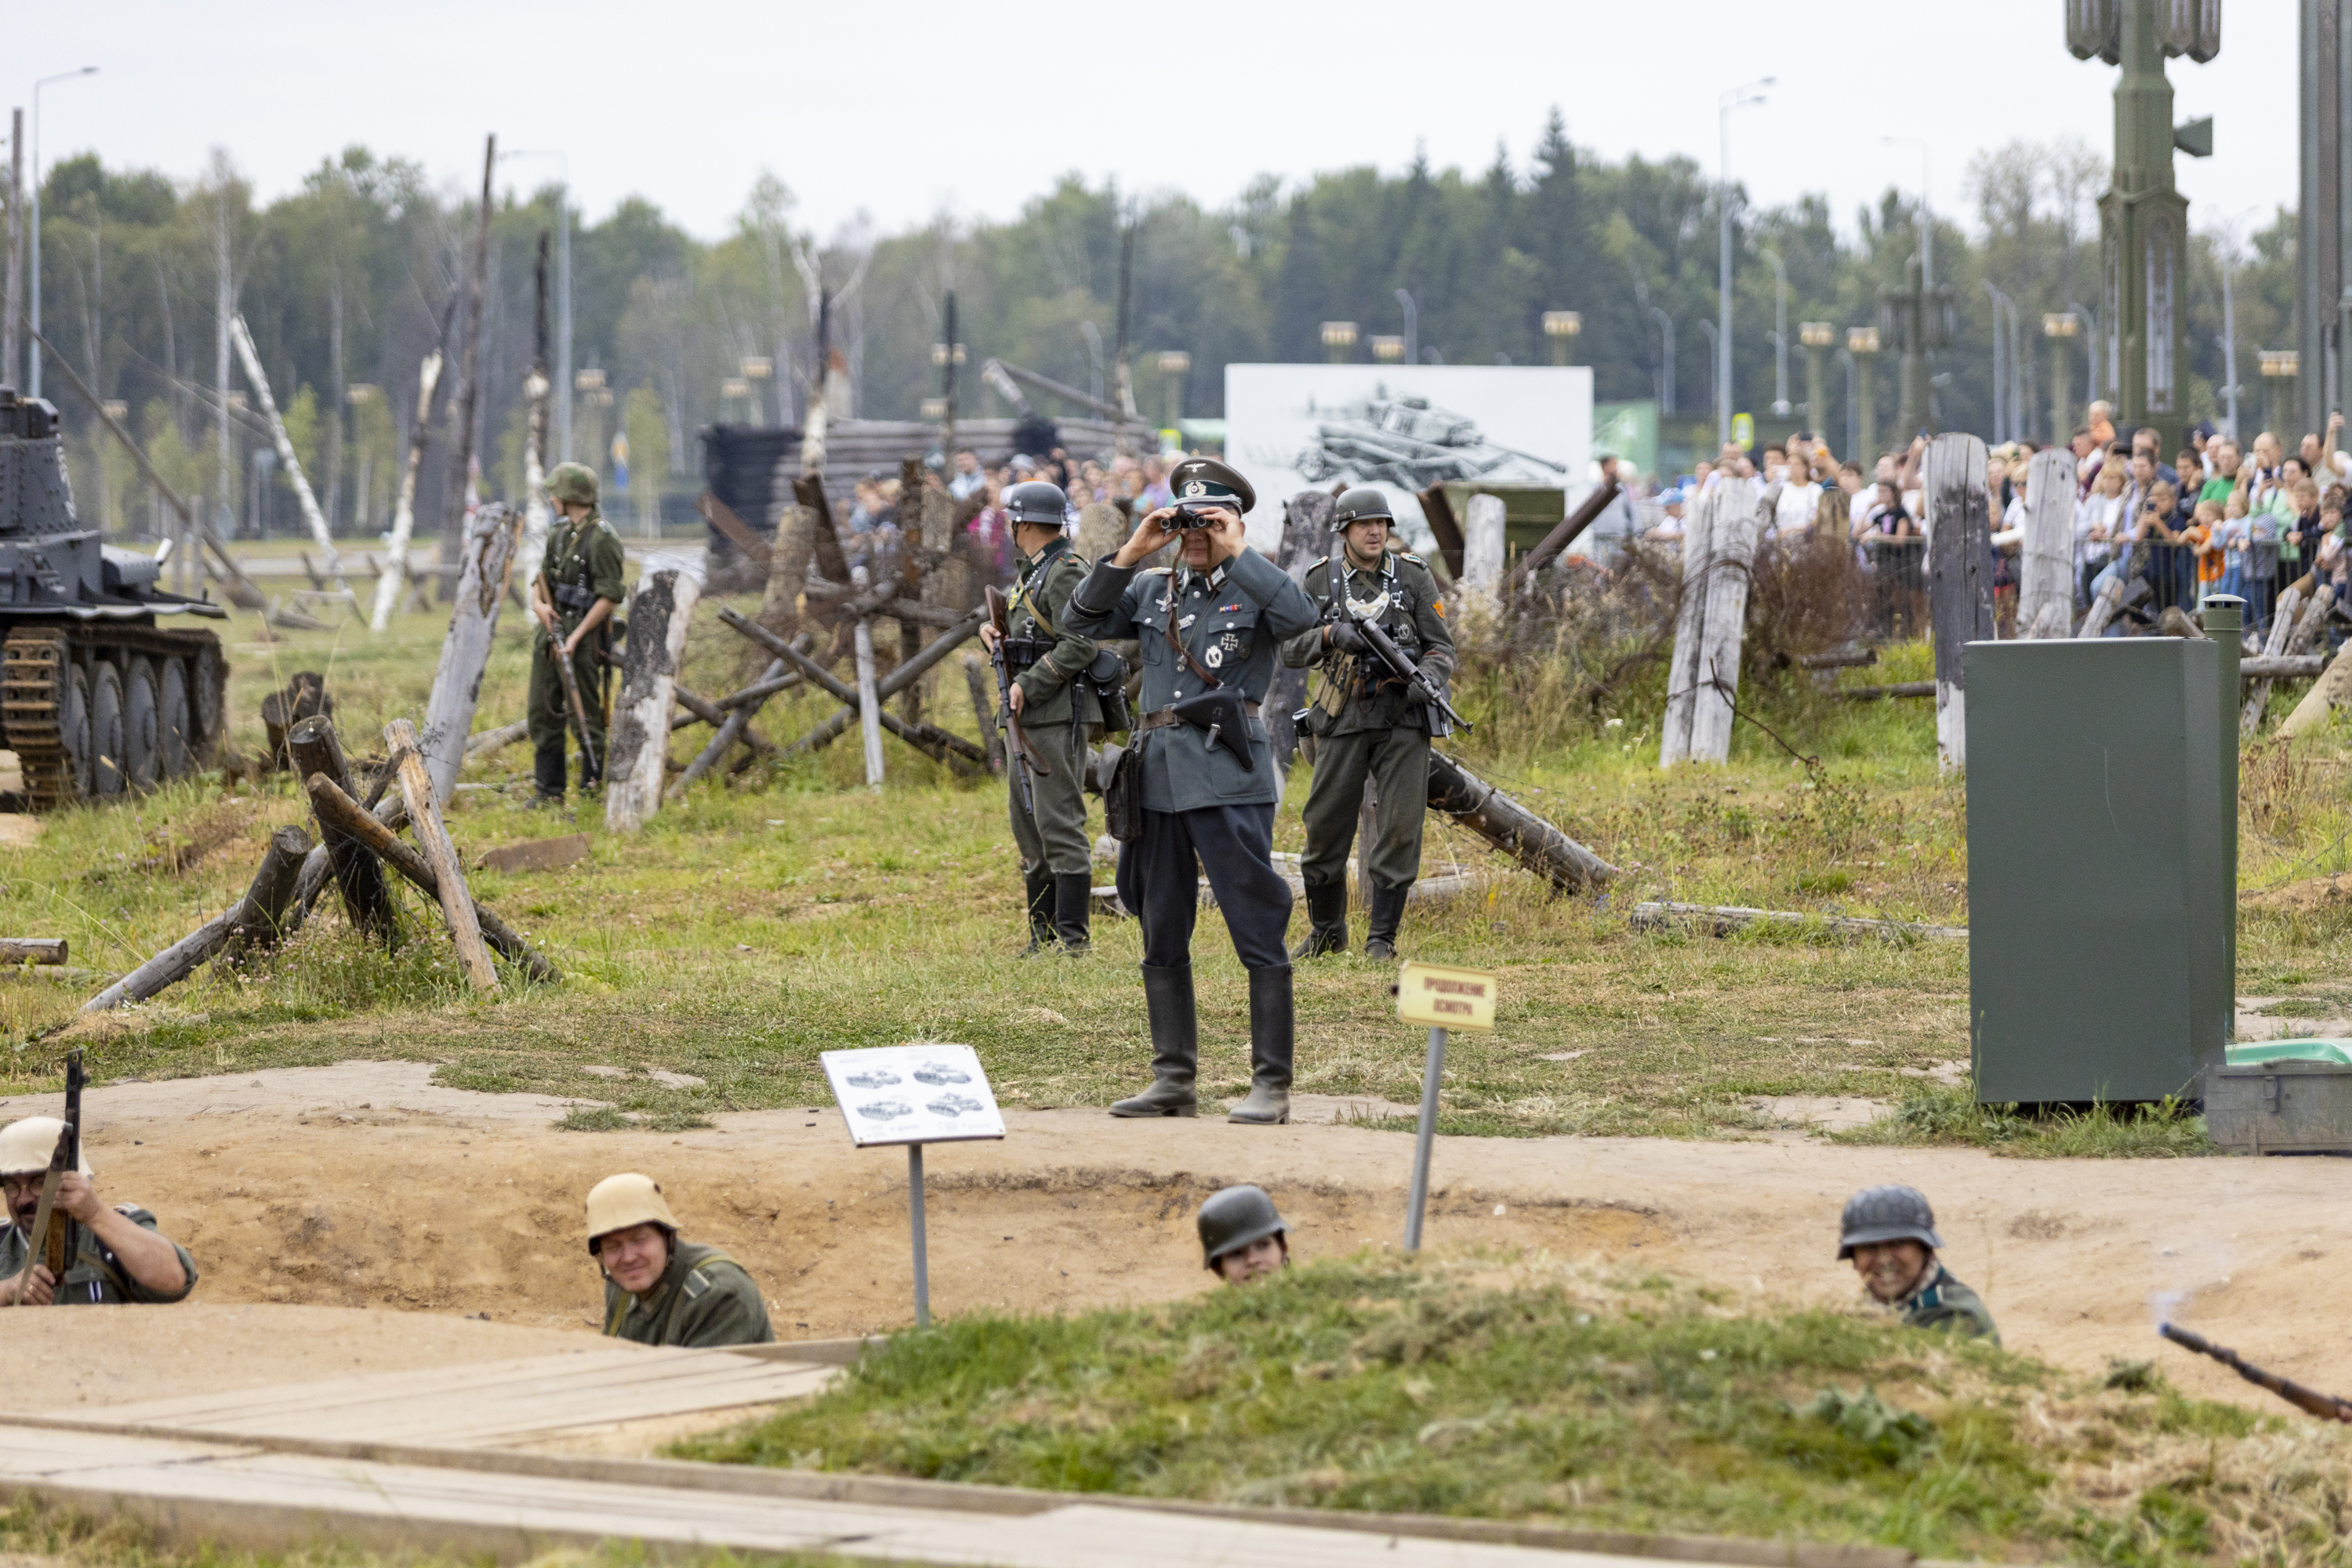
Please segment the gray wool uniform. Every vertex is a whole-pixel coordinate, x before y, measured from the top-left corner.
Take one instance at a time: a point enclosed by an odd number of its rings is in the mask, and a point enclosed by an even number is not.
[[[1034,813],[1025,809],[1017,776],[1011,784],[1008,815],[1025,873],[1041,866],[1055,876],[1087,874],[1092,865],[1084,784],[1088,739],[1102,721],[1098,701],[1079,678],[1097,655],[1096,643],[1068,628],[1066,608],[1070,595],[1086,576],[1085,563],[1064,537],[1054,537],[1036,555],[1022,559],[1018,584],[1008,604],[1007,632],[1012,647],[1044,650],[1019,669],[1014,681],[1023,689],[1022,728],[1044,763],[1030,774]]]
[[[1184,567],[1144,570],[1099,562],[1070,600],[1069,627],[1098,639],[1139,638],[1143,716],[1134,735],[1142,782],[1143,834],[1121,847],[1117,879],[1121,901],[1139,914],[1147,967],[1189,966],[1200,875],[1205,872],[1245,969],[1287,968],[1285,936],[1293,896],[1271,861],[1272,826],[1277,797],[1276,774],[1265,724],[1254,712],[1272,679],[1279,641],[1312,627],[1318,612],[1305,592],[1266,557],[1247,550],[1204,574]],[[1212,751],[1204,732],[1184,723],[1153,722],[1174,702],[1209,689],[1168,637],[1171,623],[1176,638],[1205,672],[1249,703],[1247,747],[1254,766],[1246,767],[1222,743]]]
[[[1315,739],[1312,782],[1302,814],[1307,835],[1301,878],[1308,886],[1340,884],[1357,830],[1360,801],[1368,779],[1377,789],[1373,841],[1360,851],[1373,884],[1392,889],[1409,887],[1418,877],[1426,810],[1432,713],[1375,655],[1351,656],[1328,647],[1320,625],[1284,643],[1283,661],[1292,668],[1320,665],[1324,685],[1307,723]],[[1381,607],[1370,617],[1442,688],[1451,681],[1456,656],[1435,578],[1419,556],[1391,551],[1379,567],[1368,570],[1348,562],[1347,595],[1352,605]],[[1307,571],[1305,589],[1321,613],[1330,603],[1328,558]]]

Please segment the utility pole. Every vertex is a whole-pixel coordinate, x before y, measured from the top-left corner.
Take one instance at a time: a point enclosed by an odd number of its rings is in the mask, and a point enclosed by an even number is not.
[[[1775,328],[1772,337],[1775,353],[1775,392],[1773,413],[1776,418],[1787,418],[1790,415],[1787,313],[1788,281],[1785,267],[1778,252],[1770,247],[1761,247],[1759,252],[1773,268],[1776,282]]]
[[[455,597],[456,583],[453,569],[461,564],[466,524],[466,504],[474,450],[474,424],[479,384],[480,343],[496,154],[496,136],[488,136],[474,252],[466,287],[466,323],[459,376],[450,408],[453,429],[451,468],[444,501],[444,517],[438,549],[440,599],[446,602]]]
[[[2341,402],[2339,302],[2343,295],[2344,148],[2347,117],[2352,117],[2352,91],[2347,91],[2342,0],[2299,0],[2299,122],[2300,177],[2297,221],[2295,320],[2298,374],[2296,406],[2303,430],[2323,431],[2327,412]]]
[[[1732,376],[1733,318],[1733,247],[1729,176],[1729,117],[1736,110],[1765,102],[1761,89],[1774,85],[1776,78],[1769,77],[1724,91],[1718,98],[1719,145],[1718,212],[1719,223],[1719,310],[1715,346],[1717,364],[1715,384],[1719,444],[1732,440],[1733,393]]]
[[[2052,364],[2053,390],[2051,437],[2053,445],[2064,446],[2072,436],[2074,417],[2070,390],[2069,342],[2081,331],[2081,319],[2072,311],[2046,313],[2043,318],[2043,332],[2053,344]]]
[[[2224,385],[2222,391],[2225,398],[2227,435],[2233,443],[2240,440],[2239,396],[2241,392],[2235,353],[2236,346],[2231,275],[2233,257],[2223,256],[2221,267],[2223,305],[2223,328],[2220,342],[2224,357]]]
[[[32,168],[28,190],[29,290],[29,321],[32,331],[37,334],[43,331],[40,191],[40,95],[45,86],[95,74],[99,67],[89,66],[37,79],[33,90]],[[25,387],[28,397],[41,396],[43,359],[37,349],[27,353]],[[226,394],[226,374],[223,368],[220,389]]]
[[[2182,333],[2187,275],[2187,203],[2175,185],[2173,158],[2176,146],[2201,157],[2212,151],[2210,119],[2175,129],[2165,58],[2184,55],[2202,63],[2219,54],[2219,5],[2158,6],[2158,0],[2116,0],[2103,5],[2071,5],[2067,13],[2068,47],[2077,58],[2098,58],[2122,67],[2114,95],[2113,183],[2100,201],[2104,287],[2103,317],[2109,390],[2118,430],[2155,426],[2168,451],[2184,437]],[[2306,326],[2323,305],[2331,322],[2338,308],[2337,289],[2304,314]]]
[[[10,151],[10,180],[7,201],[8,217],[5,294],[5,320],[0,320],[0,383],[20,386],[19,314],[23,294],[24,194],[23,168],[24,111],[20,107],[13,110]]]
[[[1992,377],[1993,408],[1992,427],[1994,443],[2011,438],[2011,416],[2006,382],[2008,367],[2003,326],[2005,310],[2014,316],[2007,297],[1988,279],[1982,282],[1993,306],[1993,371]]]
[[[1898,385],[1897,440],[1906,444],[1916,436],[1928,429],[1932,423],[1928,353],[1931,349],[1948,346],[1953,300],[1949,285],[1930,288],[1926,282],[1924,258],[1915,252],[1906,264],[1906,287],[1880,293],[1880,334],[1899,339],[1901,352]]]
[[[1832,322],[1824,321],[1803,321],[1799,326],[1800,342],[1806,353],[1806,421],[1818,437],[1825,426],[1828,408],[1824,380],[1824,353],[1835,342],[1835,330]],[[1850,446],[1847,456],[1856,456]]]
[[[1676,412],[1675,323],[1671,315],[1661,308],[1653,305],[1648,307],[1650,313],[1660,324],[1662,332],[1661,397],[1664,412],[1670,416]]]
[[[229,418],[231,409],[230,390],[231,321],[235,313],[227,168],[225,158],[215,166],[217,182],[215,223],[216,310],[215,355],[217,504],[215,510],[216,525],[225,537],[234,533],[236,510],[235,494],[238,468],[235,460]],[[182,552],[192,557],[194,540],[183,541]]]

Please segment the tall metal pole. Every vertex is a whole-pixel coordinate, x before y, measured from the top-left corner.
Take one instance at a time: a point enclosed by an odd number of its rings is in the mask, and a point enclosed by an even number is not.
[[[1419,363],[1419,349],[1417,340],[1417,302],[1412,293],[1404,288],[1398,288],[1393,291],[1402,311],[1404,326],[1404,340],[1403,361],[1409,364]]]
[[[1442,1026],[1430,1029],[1409,1194],[1405,1249],[1413,1253],[1421,1248],[1433,1140],[1447,1033]]]
[[[927,1237],[924,1189],[923,1144],[917,1142],[908,1144],[909,1209],[916,1316],[918,1327],[928,1327],[930,1322],[928,1274]]]
[[[2347,96],[2344,78],[2343,0],[2297,0],[2300,177],[2297,221],[2295,321],[2298,372],[2297,409],[2304,430],[2323,431],[2329,403],[2328,361],[2338,346],[2336,311],[2343,279],[2344,135]]]
[[[559,162],[558,221],[556,227],[556,330],[554,385],[558,461],[571,461],[573,455],[573,392],[572,264],[571,259],[572,218],[568,175],[568,154],[561,149],[515,149],[497,155],[499,162],[523,157],[551,157]]]
[[[1648,310],[1661,325],[1663,348],[1661,396],[1664,413],[1669,416],[1676,413],[1675,328],[1672,317],[1661,308],[1652,305]]]
[[[1733,411],[1732,361],[1733,330],[1733,246],[1730,202],[1728,121],[1733,110],[1765,101],[1759,89],[1773,85],[1776,78],[1767,77],[1725,91],[1718,99],[1719,139],[1719,312],[1716,347],[1716,396],[1719,443],[1730,442]]]
[[[1774,345],[1775,351],[1775,395],[1773,412],[1776,418],[1787,418],[1790,411],[1789,394],[1787,318],[1788,280],[1784,264],[1777,250],[1764,247],[1759,252],[1774,269],[1776,286]]]
[[[14,386],[21,385],[18,329],[23,287],[24,195],[23,164],[25,128],[23,109],[17,108],[12,111],[5,294],[0,301],[0,382]]]
[[[2223,352],[2225,384],[2222,389],[2225,398],[2227,436],[2233,442],[2240,440],[2239,383],[2235,355],[2236,344],[2231,258],[2224,257],[2221,268],[2223,300],[2223,328],[2221,337],[2221,346]]]
[[[1992,378],[1993,409],[1992,427],[1996,443],[2010,438],[2010,414],[2004,351],[2003,312],[2009,302],[2006,296],[1988,279],[1982,283],[1993,305],[1993,368]]]
[[[32,169],[29,183],[29,320],[32,331],[37,334],[43,331],[40,191],[40,94],[47,85],[95,74],[100,68],[90,66],[37,79],[33,89]],[[42,385],[42,356],[37,352],[27,354],[26,388],[28,397],[40,397]],[[225,363],[220,383],[225,393],[226,379]]]
[[[1846,371],[1847,428],[1846,448],[1852,459],[1864,464],[1866,472],[1870,465],[1862,448],[1859,420],[1860,413],[1857,388],[1858,357],[1849,349],[1840,349],[1840,355]]]

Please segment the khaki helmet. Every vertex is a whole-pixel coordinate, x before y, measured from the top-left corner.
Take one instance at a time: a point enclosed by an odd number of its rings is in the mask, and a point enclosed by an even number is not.
[[[586,1198],[588,1248],[593,1257],[600,1253],[602,1237],[609,1234],[649,1223],[660,1226],[674,1238],[679,1227],[658,1186],[650,1177],[635,1173],[624,1173],[606,1177],[593,1187]]]
[[[595,506],[599,500],[597,478],[593,470],[580,463],[567,461],[557,466],[548,476],[547,489],[551,499],[557,502]]]
[[[1204,1256],[1204,1266],[1213,1270],[1219,1258],[1267,1237],[1283,1235],[1287,1229],[1267,1192],[1255,1184],[1239,1184],[1222,1189],[1203,1202],[1196,1220]]]
[[[58,1117],[36,1116],[19,1120],[0,1131],[0,1175],[16,1175],[47,1171],[65,1124]],[[79,1173],[85,1177],[94,1174],[84,1152],[79,1159]]]

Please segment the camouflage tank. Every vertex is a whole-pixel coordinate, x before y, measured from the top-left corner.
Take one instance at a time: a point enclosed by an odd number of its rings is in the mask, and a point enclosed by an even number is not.
[[[226,670],[220,641],[210,630],[164,627],[162,616],[226,617],[222,606],[160,589],[161,559],[101,543],[97,531],[78,525],[54,406],[0,384],[0,745],[17,753],[31,809],[42,811],[149,788],[210,764],[223,732]]]

